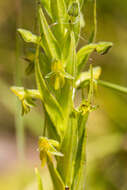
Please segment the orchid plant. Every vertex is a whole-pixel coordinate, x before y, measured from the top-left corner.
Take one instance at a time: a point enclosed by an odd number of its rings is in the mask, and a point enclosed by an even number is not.
[[[18,29],[18,31],[25,42],[34,44],[34,50],[32,56],[24,58],[29,62],[26,72],[28,74],[34,73],[36,79],[37,89],[26,89],[22,87],[11,87],[11,89],[21,102],[22,108],[22,115],[27,114],[35,104],[36,99],[39,99],[43,107],[45,118],[45,123],[43,136],[39,137],[38,146],[38,150],[40,157],[42,167],[47,164],[52,180],[54,188],[54,190],[85,190],[86,161],[87,126],[86,124],[90,113],[98,107],[94,104],[94,94],[99,84],[122,92],[127,92],[126,88],[115,85],[99,80],[101,73],[101,67],[93,67],[91,63],[89,71],[83,71],[89,59],[91,53],[96,52],[97,54],[104,55],[114,45],[110,42],[99,42],[95,43],[96,31],[96,1],[94,0],[94,29],[92,32],[89,43],[77,50],[78,44],[80,37],[80,33],[83,23],[82,8],[86,1],[84,0],[41,0],[38,3],[38,11],[39,33],[38,35],[34,34],[27,30],[23,29]],[[39,190],[45,189],[42,182],[40,175],[36,168],[36,173],[38,177],[38,185]],[[82,92],[80,103],[75,106],[75,100],[77,92]]]

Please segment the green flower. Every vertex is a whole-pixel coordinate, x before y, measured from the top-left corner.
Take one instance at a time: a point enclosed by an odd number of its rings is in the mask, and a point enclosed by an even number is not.
[[[39,137],[38,146],[39,146],[40,158],[42,166],[42,168],[45,164],[47,160],[47,156],[52,162],[52,156],[63,156],[63,154],[57,151],[56,148],[60,147],[59,146],[59,145],[58,141],[52,140],[53,139],[49,139],[46,137]]]
[[[52,78],[53,80],[54,85],[54,89],[57,90],[63,87],[65,83],[65,78],[72,80],[75,78],[73,77],[69,74],[66,72],[65,73],[64,64],[61,62],[63,61],[57,60],[56,60],[52,63],[51,72],[46,75],[45,78]]]
[[[84,115],[87,113],[89,113],[97,109],[98,107],[99,106],[95,105],[94,106],[90,104],[87,100],[84,100],[79,107],[79,109],[78,109],[81,114]]]
[[[22,108],[22,115],[26,114],[31,111],[30,110],[30,109],[35,106],[36,106],[35,103],[35,99],[40,99],[40,97],[41,99],[40,94],[38,90],[31,90],[33,89],[29,90],[25,89],[22,87],[11,87],[12,92],[18,97],[21,102]]]
[[[37,105],[34,103],[35,100],[31,98],[25,98],[21,101],[22,105],[22,115],[29,113],[31,108]]]

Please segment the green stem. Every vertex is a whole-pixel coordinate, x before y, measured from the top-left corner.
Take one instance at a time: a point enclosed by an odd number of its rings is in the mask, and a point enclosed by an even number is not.
[[[123,87],[119,85],[113,84],[109,82],[100,80],[98,80],[97,83],[98,84],[107,88],[109,88],[123,93],[127,93],[127,87]]]
[[[21,108],[18,98],[17,98],[16,102],[17,106],[16,107],[15,120],[16,132],[17,148],[18,152],[18,156],[21,161],[24,159],[24,131],[23,120],[21,116]],[[14,80],[16,85],[19,86],[21,85],[21,69],[19,58],[21,51],[21,47],[18,37],[16,37],[16,61],[15,72],[15,76]],[[16,31],[17,29],[21,23],[21,0],[15,1],[16,5],[16,17],[17,19],[16,24]]]
[[[94,12],[93,18],[94,16],[93,21],[93,30],[89,40],[89,43],[94,43],[96,41],[97,29],[97,13],[96,0],[94,0],[93,10],[94,8],[93,12]]]
[[[92,63],[90,66],[91,77],[90,80],[90,86],[88,96],[88,102],[91,103],[92,102],[93,94],[93,72]]]
[[[82,96],[82,100],[86,99],[85,98],[84,88],[82,88],[81,91]]]
[[[46,136],[46,128],[47,122],[46,111],[44,106],[43,104],[44,114],[44,125],[43,132],[43,136]]]
[[[93,42],[95,42],[97,33],[97,13],[96,0],[94,0],[94,33]]]

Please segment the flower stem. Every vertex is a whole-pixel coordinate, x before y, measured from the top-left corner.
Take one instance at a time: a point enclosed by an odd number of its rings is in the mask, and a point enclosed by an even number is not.
[[[16,102],[17,106],[16,105],[15,121],[16,131],[16,135],[17,147],[19,161],[20,160],[22,161],[24,158],[24,132],[23,119],[21,115],[21,108],[18,98],[17,98]],[[14,80],[16,85],[19,86],[22,84],[21,79],[21,74],[22,74],[21,70],[22,70],[19,58],[20,57],[21,49],[21,45],[19,40],[17,36],[16,39],[16,58],[15,71],[15,75]],[[16,31],[17,29],[21,24],[21,19],[22,21],[21,14],[21,0],[15,1],[16,7],[16,19],[17,17],[16,24]]]

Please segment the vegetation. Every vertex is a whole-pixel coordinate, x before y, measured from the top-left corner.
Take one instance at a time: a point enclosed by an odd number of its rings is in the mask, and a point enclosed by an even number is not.
[[[22,115],[27,114],[32,107],[36,106],[36,99],[40,100],[45,117],[43,136],[40,136],[38,142],[38,149],[42,167],[47,164],[53,184],[55,190],[63,190],[67,189],[76,190],[85,190],[86,180],[85,182],[87,154],[86,156],[87,132],[87,126],[86,124],[90,113],[98,108],[98,106],[94,104],[94,99],[98,84],[127,94],[127,89],[98,79],[101,74],[101,67],[93,67],[91,63],[88,71],[84,71],[85,66],[89,61],[90,55],[94,52],[101,55],[106,54],[113,45],[111,42],[96,42],[97,25],[96,16],[96,0],[94,0],[94,26],[88,44],[78,49],[78,44],[80,37],[80,31],[84,24],[82,14],[82,7],[85,3],[85,1],[79,0],[76,1],[72,0],[69,1],[65,0],[41,0],[38,4],[38,15],[37,19],[39,27],[38,36],[25,29],[18,29],[18,31],[25,42],[34,44],[34,48],[32,49],[31,58],[27,57],[25,58],[29,63],[25,73],[29,74],[34,73],[36,79],[37,89],[26,89],[22,87],[11,87],[11,89],[20,100],[22,107]],[[44,188],[38,170],[36,168],[36,172],[38,180],[38,189],[41,190]],[[82,95],[77,105],[75,102],[78,92]]]

